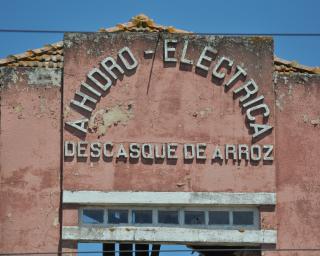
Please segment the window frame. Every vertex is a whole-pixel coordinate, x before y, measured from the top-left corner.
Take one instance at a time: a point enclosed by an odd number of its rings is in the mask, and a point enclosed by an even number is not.
[[[166,227],[171,227],[180,226],[184,223],[181,220],[181,209],[177,208],[167,207],[158,207],[160,208],[156,208],[156,216],[155,223],[156,225],[160,225]],[[162,211],[177,211],[178,213],[178,224],[163,223],[159,223],[159,210]]]
[[[89,206],[87,207],[81,207],[78,212],[79,216],[78,221],[79,225],[84,226],[88,226],[101,227],[105,226],[106,222],[106,217],[107,219],[106,213],[106,209],[105,207],[93,206]],[[103,223],[84,223],[82,217],[84,216],[83,211],[86,210],[103,210]]]
[[[174,207],[164,206],[145,207],[141,206],[134,206],[130,205],[124,206],[111,205],[109,206],[83,206],[78,209],[78,223],[80,226],[91,227],[105,227],[138,226],[145,227],[147,226],[158,227],[191,228],[215,229],[216,230],[237,230],[241,229],[252,230],[258,230],[261,228],[260,219],[260,212],[258,207],[233,207],[235,206],[225,207],[216,206],[210,207],[203,207],[181,206]],[[83,214],[83,210],[87,209],[98,210],[104,210],[104,223],[92,224],[84,223],[82,220]],[[253,225],[233,225],[233,211],[249,211],[253,212]],[[108,223],[108,214],[109,210],[128,210],[128,223]],[[204,211],[205,223],[203,224],[185,224],[185,211]],[[132,214],[134,210],[152,210],[152,223],[133,223]],[[216,211],[227,211],[229,214],[229,224],[209,224],[209,212],[213,212]],[[178,224],[159,223],[159,210],[168,211],[178,211]]]
[[[209,209],[208,212],[208,217],[207,222],[208,220],[207,225],[209,226],[218,227],[216,228],[223,227],[227,227],[232,226],[232,216],[233,210],[227,209]],[[210,224],[210,212],[227,212],[228,214],[228,216],[229,224]]]
[[[156,217],[155,211],[157,211],[157,208],[147,207],[133,207],[135,208],[130,208],[130,225],[137,226],[154,226],[155,223],[154,223],[156,219],[155,217]],[[133,223],[133,211],[138,211],[140,210],[147,210],[145,211],[151,210],[151,216],[152,218],[151,223]]]
[[[239,229],[243,228],[248,229],[254,229],[256,226],[259,230],[260,228],[260,211],[258,209],[240,208],[236,208],[231,211],[231,216],[230,216],[232,223],[231,221],[232,226]],[[253,224],[251,225],[245,225],[243,224],[239,225],[235,225],[233,219],[233,212],[242,212],[240,211],[244,212],[251,211],[253,212]]]
[[[186,208],[182,210],[183,220],[183,226],[186,227],[192,228],[193,227],[198,227],[207,226],[207,211],[205,209],[199,208]],[[191,211],[196,212],[203,212],[204,214],[204,224],[186,224],[185,221],[185,216],[186,212],[193,212]]]
[[[125,208],[121,207],[107,207],[109,208],[105,208],[106,220],[106,225],[111,226],[126,226],[130,224],[130,219],[131,209],[126,207]],[[109,210],[127,210],[128,212],[128,222],[126,223],[109,223]]]

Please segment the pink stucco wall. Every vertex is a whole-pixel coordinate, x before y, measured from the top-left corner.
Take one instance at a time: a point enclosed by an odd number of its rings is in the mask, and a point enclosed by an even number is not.
[[[275,78],[276,106],[276,132],[277,160],[277,201],[276,212],[278,235],[277,248],[297,248],[295,249],[308,248],[313,249],[320,248],[320,200],[320,177],[319,166],[320,144],[320,109],[319,105],[320,91],[320,77],[317,75],[310,76],[304,75],[293,75],[280,75]],[[289,254],[292,255],[319,255],[319,251],[315,252],[300,252],[300,254]]]
[[[60,87],[52,82],[35,84],[35,76],[44,74],[41,69],[8,68],[4,69],[1,92],[1,134],[0,161],[1,165],[0,178],[0,253],[37,252],[57,252],[59,243],[60,170],[60,117]],[[53,70],[56,78],[62,73]]]
[[[65,39],[64,96],[64,122],[84,117],[69,105],[82,81],[86,81],[86,74],[108,56],[116,59],[118,51],[125,46],[129,47],[140,64],[135,73],[120,80],[100,99],[90,118],[100,111],[110,111],[121,108],[129,117],[125,122],[113,123],[105,128],[105,135],[99,135],[100,123],[94,131],[81,138],[87,141],[109,141],[127,144],[131,142],[146,143],[157,143],[176,142],[182,149],[182,143],[207,143],[210,153],[214,145],[233,144],[251,144],[251,137],[246,126],[245,117],[242,113],[237,99],[233,99],[232,90],[225,92],[223,85],[217,85],[211,81],[211,70],[206,78],[196,73],[194,68],[190,71],[182,70],[178,63],[175,67],[163,63],[163,38],[159,39],[156,56],[154,60],[150,83],[149,78],[153,59],[144,58],[144,50],[156,49],[157,34],[144,35],[132,32],[129,36],[124,34],[69,34]],[[99,190],[110,191],[114,190],[155,191],[203,191],[270,192],[275,191],[275,164],[263,165],[261,161],[257,166],[248,161],[234,162],[230,160],[222,165],[211,163],[210,154],[206,163],[198,163],[184,164],[181,158],[175,163],[132,163],[119,161],[107,162],[102,159],[91,163],[89,158],[80,160],[75,158],[64,162],[64,190]],[[272,91],[273,45],[269,38],[228,38],[220,39],[209,37],[190,36],[188,57],[196,63],[205,45],[212,44],[218,51],[218,56],[228,56],[235,61],[234,70],[225,78],[225,82],[233,75],[236,65],[243,65],[247,70],[248,78],[254,78],[260,88],[259,95],[264,95],[271,112],[269,123],[274,126],[274,96]],[[64,140],[79,141],[78,137],[64,128]],[[274,132],[258,142],[262,144],[274,144]],[[184,40],[178,36],[176,58],[180,57]],[[212,62],[217,62],[218,57]],[[232,87],[238,87],[239,83]]]
[[[64,225],[78,225],[78,206],[60,206],[60,175],[63,169],[63,189],[69,190],[138,191],[180,191],[277,192],[277,206],[260,207],[262,229],[278,229],[277,249],[298,248],[320,248],[319,160],[320,150],[320,109],[318,105],[320,94],[320,76],[296,75],[275,75],[272,82],[273,66],[273,42],[267,38],[235,38],[219,39],[191,36],[188,57],[196,62],[204,46],[210,41],[218,50],[218,55],[228,57],[247,68],[248,78],[254,78],[259,86],[259,95],[263,95],[271,112],[268,123],[274,126],[273,132],[261,140],[257,144],[275,144],[275,161],[270,164],[228,161],[221,164],[211,163],[210,155],[205,163],[184,163],[181,154],[177,162],[147,163],[140,160],[136,163],[113,160],[109,162],[101,158],[97,161],[86,159],[64,159],[62,150],[63,140],[77,141],[81,140],[120,143],[178,143],[180,147],[184,143],[206,143],[210,152],[215,144],[252,144],[251,137],[237,99],[233,99],[232,90],[225,92],[223,86],[212,83],[210,73],[205,77],[195,73],[194,68],[190,71],[182,69],[179,65],[163,65],[163,39],[159,39],[155,60],[144,57],[144,50],[156,48],[157,34],[131,34],[127,36],[120,34],[107,34],[67,35],[65,43],[65,58],[63,100],[62,105],[60,81],[62,77],[59,71],[28,68],[6,68],[2,70],[1,107],[0,237],[0,252],[43,251],[58,251],[60,237],[59,230],[61,220]],[[108,56],[116,57],[118,50],[127,45],[140,63],[134,74],[127,74],[100,99],[91,115],[92,129],[86,136],[79,137],[61,126],[61,122],[83,118],[69,103],[89,72]],[[298,255],[315,256],[319,252],[266,252],[265,255]],[[97,112],[105,113],[108,118],[116,118],[107,124],[93,117]],[[178,38],[176,57],[181,55],[183,39]],[[75,243],[64,243],[63,250],[76,250]],[[233,70],[225,80],[233,74]]]

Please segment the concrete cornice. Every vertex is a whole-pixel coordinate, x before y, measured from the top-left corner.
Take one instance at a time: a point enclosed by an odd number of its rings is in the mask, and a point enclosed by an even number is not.
[[[110,242],[115,241],[119,242],[123,241],[130,242],[140,241],[149,242],[181,243],[204,244],[209,245],[207,244],[250,245],[271,244],[275,244],[277,239],[277,230],[214,230],[210,229],[188,228],[160,227],[134,227],[130,226],[126,227],[114,227],[110,228],[104,227],[88,227],[64,226],[62,229],[62,240],[91,241],[106,241]]]
[[[68,204],[95,205],[171,205],[186,205],[184,206],[193,205],[197,206],[228,205],[276,205],[276,194],[274,193],[261,192],[255,193],[240,193],[218,192],[130,192],[114,192],[92,191],[63,191],[63,203]]]

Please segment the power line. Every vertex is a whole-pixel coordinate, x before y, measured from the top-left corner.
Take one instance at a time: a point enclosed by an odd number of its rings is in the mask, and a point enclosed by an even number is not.
[[[305,33],[303,32],[272,32],[266,33],[256,32],[258,33],[252,32],[247,33],[231,32],[194,32],[191,34],[198,35],[212,35],[233,36],[300,36],[319,37],[320,33],[318,32]],[[72,30],[47,30],[25,29],[12,29],[0,28],[0,33],[42,33],[53,34],[74,33],[94,33],[98,31],[94,31]],[[99,33],[103,33],[105,32],[101,32]],[[178,34],[180,33],[175,33]]]
[[[95,31],[81,31],[63,30],[42,30],[24,29],[1,29],[0,27],[0,32],[3,33],[50,33],[55,34],[72,33],[92,33]]]

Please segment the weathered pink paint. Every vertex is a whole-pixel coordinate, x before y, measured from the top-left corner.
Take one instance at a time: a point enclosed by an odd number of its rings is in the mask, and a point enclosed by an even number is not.
[[[251,137],[237,99],[233,100],[232,89],[225,92],[223,86],[212,83],[210,71],[206,78],[194,72],[181,69],[179,63],[175,66],[163,65],[163,40],[160,38],[149,84],[152,59],[144,58],[144,50],[155,49],[158,34],[75,34],[66,36],[63,98],[61,107],[61,89],[51,84],[30,84],[29,72],[38,73],[41,69],[19,68],[5,68],[3,74],[4,86],[1,90],[1,123],[0,252],[32,252],[57,251],[61,242],[61,250],[75,252],[77,248],[77,243],[60,240],[60,223],[67,226],[78,226],[78,206],[60,205],[60,174],[63,170],[63,190],[141,191],[198,191],[229,192],[277,192],[277,203],[275,207],[269,206],[260,207],[261,229],[276,229],[278,233],[276,248],[281,249],[298,248],[320,248],[320,206],[319,202],[320,188],[319,160],[320,150],[320,110],[318,102],[320,97],[320,79],[318,75],[276,75],[273,83],[273,47],[269,38],[229,38],[217,45],[218,55],[228,57],[247,68],[248,78],[253,78],[260,87],[259,95],[264,95],[271,112],[268,123],[274,126],[272,133],[262,139],[258,144],[275,144],[275,161],[268,165],[229,161],[221,165],[211,162],[209,154],[206,163],[183,163],[181,156],[177,163],[168,162],[147,164],[140,161],[136,163],[99,160],[95,161],[75,159],[63,159],[61,135],[64,140],[80,141],[79,140],[121,143],[159,143],[174,142],[180,145],[184,143],[207,143],[210,152],[215,144],[252,144]],[[120,80],[100,99],[93,113],[106,109],[119,111],[126,116],[107,127],[104,135],[99,135],[103,124],[97,118],[95,126],[86,136],[80,138],[59,125],[63,122],[83,117],[69,105],[88,72],[108,56],[116,58],[117,53],[123,46],[128,46],[140,64],[136,71]],[[194,46],[187,51],[187,57],[196,63],[208,37],[189,36]],[[315,256],[320,252],[265,252],[264,255],[297,255]],[[183,40],[179,38],[176,57],[181,55]],[[234,72],[233,71],[225,77],[226,82]]]
[[[276,216],[278,225],[278,248],[320,248],[320,240],[319,236],[320,230],[320,177],[319,166],[320,144],[319,127],[320,129],[320,109],[319,105],[320,91],[320,77],[316,75],[309,77],[305,75],[281,75],[277,78],[276,85],[276,96],[277,100],[276,117],[276,157],[278,158],[277,165],[277,197]],[[320,255],[318,250],[314,255]],[[302,253],[298,255],[310,255]]]
[[[273,206],[261,206],[260,208],[259,206],[260,218],[260,223],[261,223],[260,227],[261,229],[272,230],[277,230],[277,225],[275,211],[275,207]]]
[[[144,50],[156,48],[157,34],[142,35],[138,33],[124,34],[87,34],[72,34],[66,38],[64,77],[64,106],[66,110],[76,91],[80,89],[81,82],[86,80],[86,74],[108,56],[115,58],[118,51],[125,46],[129,47],[140,64],[135,73],[118,81],[98,103],[92,115],[101,110],[114,108],[120,106],[124,109],[130,108],[130,120],[124,123],[114,124],[107,128],[105,135],[99,136],[97,132],[86,134],[85,141],[110,141],[127,144],[131,142],[146,143],[150,142],[155,143],[172,142],[179,143],[181,149],[182,143],[207,143],[210,149],[217,144],[251,144],[251,137],[246,126],[245,117],[241,112],[238,101],[233,99],[232,89],[225,93],[223,85],[216,85],[211,80],[211,72],[205,77],[195,73],[194,66],[192,71],[180,70],[179,63],[174,67],[166,66],[163,61],[163,37],[159,41],[158,50],[154,61],[151,80],[148,84],[153,59],[144,59]],[[275,164],[254,166],[250,163],[229,161],[221,166],[217,163],[211,164],[211,155],[207,155],[208,159],[205,164],[194,163],[186,164],[180,159],[176,164],[169,163],[153,164],[122,162],[109,163],[102,160],[96,162],[73,160],[64,162],[64,189],[68,190],[139,191],[199,191],[270,192],[275,191]],[[272,81],[273,61],[273,47],[271,39],[241,38],[224,38],[217,47],[219,56],[231,57],[238,65],[242,64],[247,69],[248,77],[254,78],[260,88],[260,94],[264,95],[271,112],[269,123],[274,124]],[[205,45],[215,42],[213,38],[190,36],[188,58],[196,63]],[[75,110],[69,109],[64,119],[66,121],[84,118]],[[80,139],[65,129],[64,140],[78,141]],[[263,138],[259,143],[274,144],[274,133]],[[180,56],[184,41],[179,37],[176,56]],[[234,70],[224,80],[228,81]],[[240,83],[231,87],[236,88]]]
[[[276,134],[277,180],[277,197],[276,214],[274,218],[277,224],[276,228],[278,233],[276,249],[320,249],[320,243],[319,234],[320,230],[320,206],[319,202],[320,190],[319,158],[320,152],[320,138],[319,133],[320,121],[320,109],[318,105],[320,94],[320,79],[319,75],[292,74],[286,75],[275,75],[276,111]],[[263,252],[267,256],[318,256],[320,251],[305,251]]]
[[[63,216],[62,218],[63,222],[63,226],[75,226],[79,225],[79,211],[78,207],[74,206],[75,207],[69,206],[64,206],[63,209]]]
[[[61,117],[60,104],[60,87],[49,84],[28,84],[28,73],[36,74],[42,70],[20,68],[12,69],[3,69],[5,75],[1,90],[1,155],[0,218],[0,253],[58,251],[60,233],[59,235],[60,222],[59,218],[60,200],[60,123]]]

